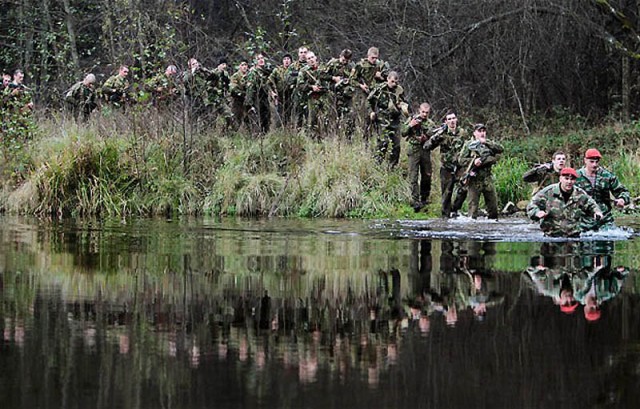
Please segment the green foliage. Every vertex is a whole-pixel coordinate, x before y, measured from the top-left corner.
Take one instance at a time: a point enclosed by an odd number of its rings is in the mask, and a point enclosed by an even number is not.
[[[493,172],[495,177],[495,185],[499,203],[504,204],[510,201],[516,203],[521,200],[528,199],[531,192],[531,187],[522,180],[522,175],[529,169],[529,165],[522,158],[516,157],[507,157],[503,156],[493,168]]]

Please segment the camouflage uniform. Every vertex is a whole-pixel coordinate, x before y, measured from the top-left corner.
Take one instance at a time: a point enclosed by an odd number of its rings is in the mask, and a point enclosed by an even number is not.
[[[105,81],[101,88],[101,93],[107,102],[109,102],[117,106],[123,105],[129,98],[129,82],[126,77],[117,74],[112,76]]]
[[[628,269],[623,267],[611,268],[610,263],[610,257],[605,257],[605,264],[596,270],[588,273],[584,272],[578,274],[576,282],[576,288],[575,297],[581,304],[585,304],[587,296],[591,293],[595,298],[598,305],[613,298],[619,294],[622,289],[625,280],[629,273]]]
[[[417,207],[422,207],[428,200],[430,195],[431,187],[432,166],[431,161],[431,151],[423,148],[424,143],[428,140],[430,131],[435,127],[434,122],[427,118],[414,127],[410,126],[411,119],[407,120],[403,125],[401,131],[402,136],[407,138],[409,144],[408,151],[408,162],[409,170],[408,177],[412,192],[412,206]]]
[[[376,60],[376,64],[372,64],[368,59],[364,58],[357,63],[353,67],[351,75],[353,81],[358,84],[366,84],[369,88],[370,92],[377,86],[384,82],[390,70],[389,64],[380,59]],[[379,79],[375,77],[376,72],[381,72],[383,79]]]
[[[269,88],[273,93],[277,95],[277,102],[274,100],[275,110],[279,118],[278,117],[279,126],[287,126],[291,120],[293,108],[293,94],[294,86],[289,83],[290,77],[290,67],[286,68],[282,65],[279,65],[273,70],[268,79]]]
[[[336,116],[338,121],[338,127],[342,129],[349,135],[353,132],[354,126],[354,120],[352,111],[353,97],[355,89],[351,78],[352,72],[355,66],[353,62],[349,61],[345,63],[341,62],[340,58],[332,58],[326,65],[324,70],[330,82],[335,100],[334,104],[336,112]],[[337,83],[330,78],[339,77],[342,79]]]
[[[230,83],[230,76],[226,70],[216,68],[213,69],[208,77],[208,86],[207,105],[212,107],[213,111],[223,120],[226,126],[230,126],[233,116],[231,109],[228,104],[227,97],[229,93]]]
[[[460,153],[459,158],[459,169],[469,170],[467,174],[459,175],[461,183],[468,185],[469,208],[469,215],[473,218],[477,217],[480,195],[483,195],[487,209],[488,217],[492,219],[497,219],[498,215],[497,196],[491,171],[492,166],[496,163],[500,155],[504,149],[500,144],[487,139],[484,144],[478,140],[469,141],[464,147]],[[473,163],[477,157],[482,161],[481,165],[477,168]]]
[[[528,217],[535,221],[539,220],[535,214],[541,210],[547,212],[547,216],[540,221],[540,226],[545,235],[553,237],[578,237],[584,229],[581,222],[583,218],[591,217],[600,210],[596,202],[582,189],[575,185],[566,202],[565,201],[559,183],[545,187],[535,195],[527,207],[527,213]]]
[[[298,82],[297,87],[302,95],[304,95],[305,105],[305,110],[308,114],[307,121],[307,125],[318,138],[320,130],[326,130],[326,118],[327,96],[326,75],[321,68],[313,68],[307,64],[298,74]],[[320,86],[320,91],[313,91],[312,86]]]
[[[376,122],[379,127],[379,131],[377,147],[377,156],[380,163],[387,154],[389,150],[389,144],[391,144],[391,152],[388,159],[390,167],[394,167],[399,163],[400,149],[400,140],[399,135],[402,116],[407,110],[407,105],[404,99],[404,90],[400,85],[396,85],[395,88],[390,88],[387,83],[383,83],[374,88],[368,96],[368,102],[372,112],[376,113]]]
[[[256,65],[249,70],[246,81],[246,95],[245,106],[248,109],[254,108],[256,113],[260,131],[265,133],[269,130],[270,124],[269,86],[268,81],[271,70],[267,65],[261,67]]]
[[[165,106],[178,98],[180,94],[180,90],[178,82],[176,78],[168,76],[164,73],[160,73],[146,81],[145,87],[152,96],[152,102],[154,106]]]
[[[600,167],[597,172],[594,181],[590,181],[586,174],[586,169],[583,167],[577,171],[578,175],[575,185],[581,188],[589,194],[595,201],[599,205],[603,215],[602,219],[598,221],[586,219],[583,220],[585,230],[597,230],[607,225],[613,224],[614,220],[612,212],[613,203],[610,196],[612,195],[617,199],[623,199],[626,205],[630,203],[630,193],[614,174],[606,169]]]
[[[298,60],[292,63],[289,68],[287,74],[287,81],[286,81],[292,92],[293,108],[293,114],[296,120],[296,124],[299,128],[302,126],[307,115],[306,107],[307,105],[307,97],[305,93],[300,90],[299,86],[298,77],[300,72],[307,64]]]
[[[441,155],[440,179],[442,196],[442,216],[448,218],[451,212],[451,202],[456,179],[456,173],[458,166],[458,160],[457,156],[464,145],[464,140],[466,133],[462,128],[457,127],[455,132],[452,132],[448,129],[438,133],[431,137],[425,144],[425,149],[432,150],[439,146]]]
[[[231,107],[236,129],[237,129],[244,123],[247,128],[249,127],[247,113],[245,107],[247,74],[244,74],[242,71],[238,70],[230,77],[229,94],[231,101]]]
[[[11,82],[3,92],[2,98],[3,104],[0,108],[0,112],[3,118],[1,126],[2,126],[3,140],[16,140],[30,137],[35,125],[32,115],[32,98],[30,89],[22,83]]]
[[[97,106],[95,90],[91,87],[86,86],[82,80],[72,86],[64,95],[65,102],[76,118],[81,114],[83,119],[87,119],[91,113]]]
[[[209,87],[210,85],[208,80],[209,72],[206,68],[199,67],[195,70],[189,69],[183,73],[182,80],[185,89],[185,93],[191,110],[197,116],[205,113],[210,103],[209,94]]]
[[[529,170],[523,174],[523,180],[528,183],[537,183],[532,192],[532,195],[534,195],[543,188],[551,184],[558,183],[560,174],[553,168],[553,164],[549,162],[535,167]]]

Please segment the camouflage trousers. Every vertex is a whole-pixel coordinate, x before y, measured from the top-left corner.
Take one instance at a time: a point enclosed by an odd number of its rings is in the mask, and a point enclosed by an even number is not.
[[[386,157],[389,163],[389,168],[393,168],[398,165],[401,150],[400,146],[399,129],[400,125],[399,121],[391,120],[386,120],[384,121],[380,121],[380,131],[378,138],[376,149],[376,157],[380,164]]]
[[[431,154],[429,150],[425,149],[419,144],[410,144],[408,150],[408,165],[409,169],[408,178],[412,192],[412,205],[424,204],[429,198],[431,190],[431,179],[432,175]]]
[[[442,217],[446,218],[450,218],[451,208],[452,208],[451,203],[453,192],[456,180],[455,172],[449,167],[445,164],[443,164],[440,169],[440,180],[442,196],[441,200],[441,204],[442,208],[441,213]]]
[[[489,219],[498,219],[497,195],[493,179],[490,175],[489,177],[479,178],[471,178],[468,184],[469,214],[472,218],[477,218],[479,205],[480,196],[483,195]]]

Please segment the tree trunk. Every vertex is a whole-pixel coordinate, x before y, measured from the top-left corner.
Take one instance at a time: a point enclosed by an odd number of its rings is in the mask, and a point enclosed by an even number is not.
[[[628,121],[630,117],[630,71],[629,56],[623,53],[622,58],[621,71],[622,69],[621,78],[621,89],[622,111],[622,121]]]
[[[69,42],[71,57],[73,65],[74,71],[74,76],[77,75],[80,67],[79,60],[75,27],[74,26],[73,11],[71,8],[69,0],[62,0],[64,8],[65,14],[65,20]]]

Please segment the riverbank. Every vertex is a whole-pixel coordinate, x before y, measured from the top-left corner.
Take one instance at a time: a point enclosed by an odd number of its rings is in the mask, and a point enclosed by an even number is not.
[[[409,206],[410,189],[406,180],[407,166],[405,140],[399,167],[391,171],[373,159],[373,146],[357,131],[349,140],[343,136],[329,134],[323,141],[315,141],[303,131],[276,130],[260,137],[241,132],[224,134],[215,126],[202,127],[148,110],[123,114],[111,112],[95,115],[88,123],[77,123],[64,116],[38,121],[38,130],[30,140],[19,143],[4,141],[0,206],[5,212],[18,214],[97,215],[118,216],[170,214],[311,217],[353,217],[362,218],[395,217],[428,218],[439,214],[438,151],[434,152],[434,179],[430,207],[416,215]],[[638,148],[640,125],[612,123],[584,130],[579,123],[541,122],[539,127],[526,136],[517,128],[496,124],[491,126],[490,138],[496,138],[505,145],[505,153],[494,169],[500,204],[528,199],[531,187],[521,181],[522,173],[535,163],[546,161],[555,150],[563,150],[569,155],[572,166],[579,167],[581,152],[588,147],[597,147],[604,154],[603,165],[617,174],[635,198],[640,194],[640,152]]]

